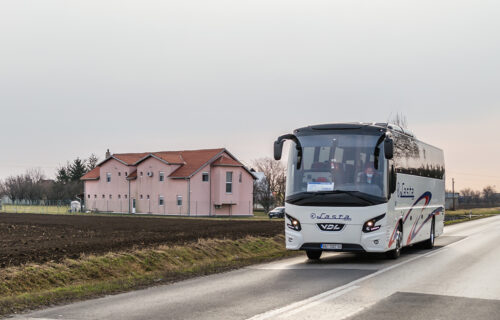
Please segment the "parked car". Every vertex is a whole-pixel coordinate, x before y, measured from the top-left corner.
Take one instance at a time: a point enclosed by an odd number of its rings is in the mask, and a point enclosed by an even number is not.
[[[268,213],[268,215],[270,219],[274,217],[279,218],[284,218],[285,212],[285,207],[276,207]]]

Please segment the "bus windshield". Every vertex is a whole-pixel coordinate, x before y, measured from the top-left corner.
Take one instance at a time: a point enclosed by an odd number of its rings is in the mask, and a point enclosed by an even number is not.
[[[336,134],[306,135],[298,137],[302,149],[302,155],[299,168],[297,168],[298,154],[295,143],[291,146],[288,162],[287,187],[286,201],[290,204],[320,206],[360,206],[377,204],[386,202],[386,161],[384,157],[383,142],[379,147],[380,151],[378,159],[378,167],[375,163],[375,149],[379,135],[349,134]]]

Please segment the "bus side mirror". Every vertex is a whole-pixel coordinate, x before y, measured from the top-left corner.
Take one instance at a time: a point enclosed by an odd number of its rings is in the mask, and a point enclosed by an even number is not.
[[[280,160],[282,156],[282,152],[284,140],[279,139],[274,142],[274,159],[276,160]]]
[[[385,158],[389,160],[392,159],[393,159],[394,153],[394,144],[392,139],[391,138],[387,138],[384,142],[384,146]]]

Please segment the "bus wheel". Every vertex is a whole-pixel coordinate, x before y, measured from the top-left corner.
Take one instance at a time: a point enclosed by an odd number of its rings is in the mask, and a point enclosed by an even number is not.
[[[306,252],[308,259],[313,260],[319,260],[322,254],[322,251],[320,250],[306,250]]]
[[[396,248],[393,250],[389,251],[386,253],[387,257],[391,259],[398,259],[401,253],[402,241],[403,236],[401,228],[399,225],[396,234]]]
[[[432,220],[430,234],[429,239],[424,242],[423,243],[423,247],[426,249],[431,249],[434,247],[435,233],[435,222],[434,217]]]

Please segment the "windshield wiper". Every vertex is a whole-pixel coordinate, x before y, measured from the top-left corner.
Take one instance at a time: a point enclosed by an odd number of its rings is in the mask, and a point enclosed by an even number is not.
[[[287,197],[287,202],[294,204],[303,200],[314,200],[317,196],[332,195],[337,195],[346,194],[352,197],[364,202],[364,204],[371,205],[379,204],[383,199],[379,197],[375,196],[371,196],[365,193],[357,191],[334,190],[332,191],[305,192],[303,192]]]
[[[347,194],[354,197],[365,201],[372,205],[376,204],[374,200],[368,194],[358,191],[339,190],[335,190],[332,192]]]

